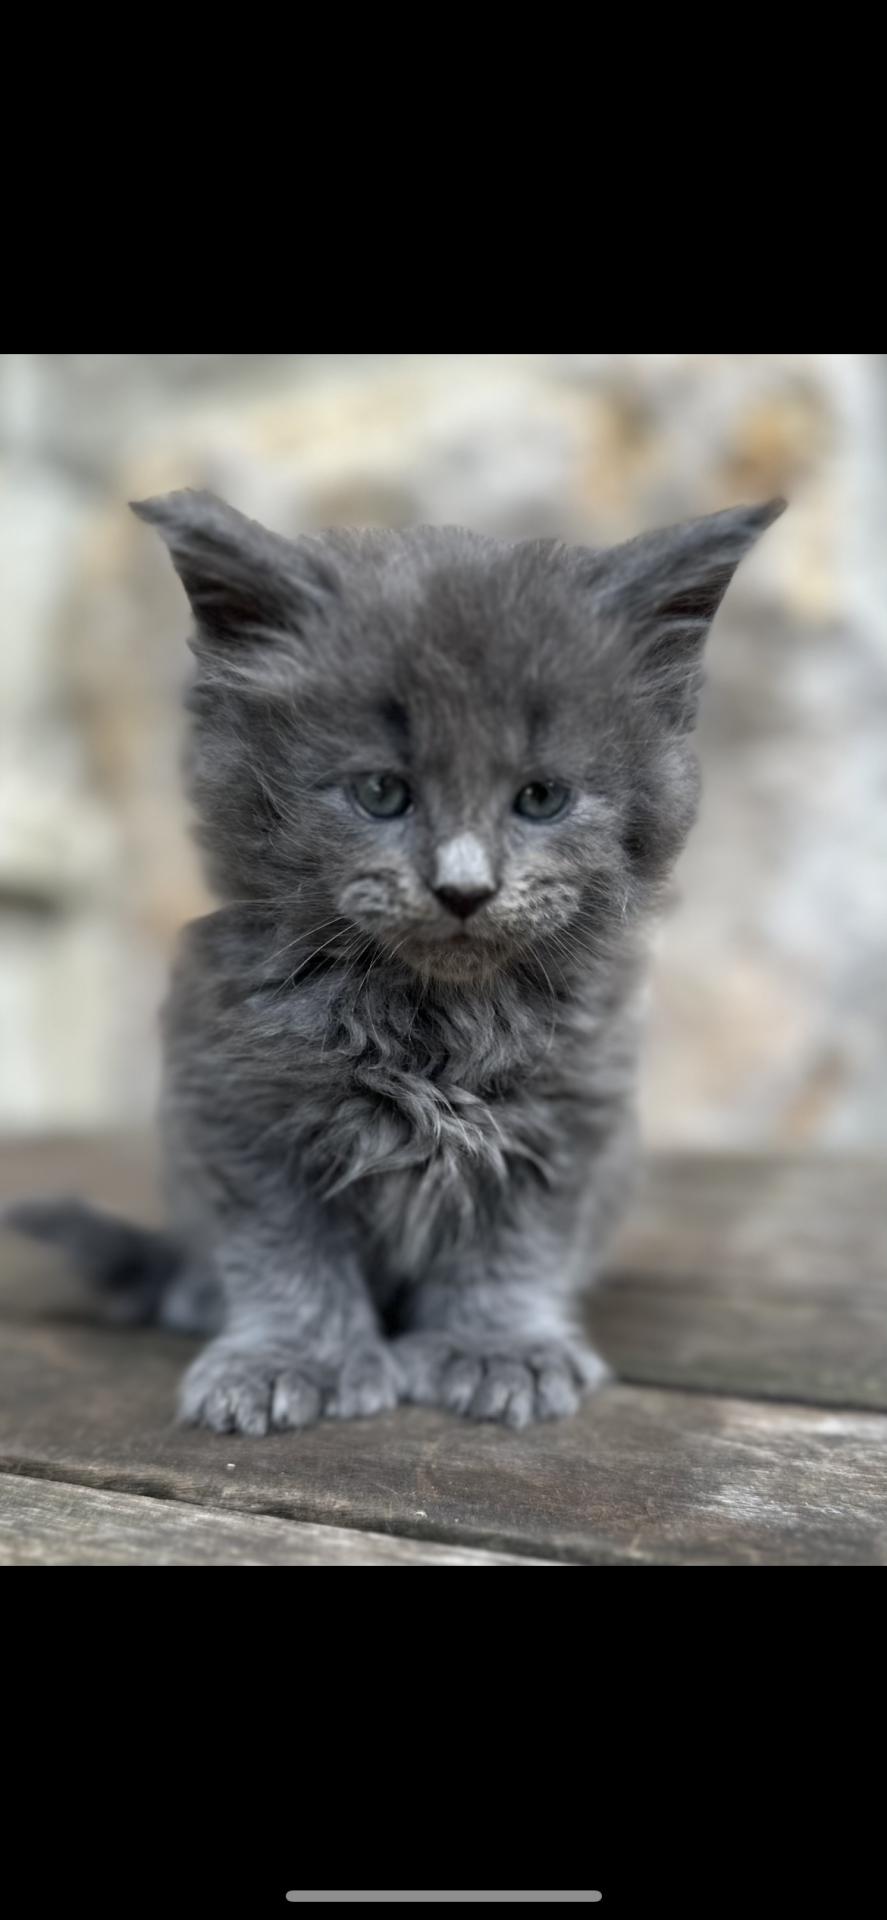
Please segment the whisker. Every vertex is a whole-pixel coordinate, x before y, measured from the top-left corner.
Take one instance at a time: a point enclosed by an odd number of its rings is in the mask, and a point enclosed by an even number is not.
[[[557,1024],[557,1000],[555,992],[547,972],[540,958],[539,963],[549,989],[552,1005],[552,1022],[547,1041],[541,1058],[547,1058],[552,1046]]]
[[[344,949],[340,950],[329,946],[328,942],[322,942],[294,968],[284,981],[280,984],[272,998],[294,984],[300,972],[320,953],[326,951],[332,959],[345,963],[354,957],[356,950],[364,950],[368,944],[368,937],[358,931],[348,942]]]
[[[266,957],[264,965],[270,965],[276,959],[303,940],[307,940],[325,927],[333,925],[338,921],[348,925],[345,914],[337,913],[309,928],[300,930],[292,939],[274,953]]]

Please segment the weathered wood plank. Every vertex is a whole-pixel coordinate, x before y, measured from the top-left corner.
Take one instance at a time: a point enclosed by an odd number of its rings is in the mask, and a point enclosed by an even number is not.
[[[887,1285],[887,1160],[855,1157],[782,1155],[665,1154],[650,1157],[638,1182],[626,1224],[615,1245],[613,1260],[617,1268],[721,1286],[723,1290],[781,1287],[826,1300],[850,1287],[882,1296]]]
[[[293,1522],[256,1514],[240,1514],[22,1476],[0,1475],[0,1566],[126,1565],[139,1566],[535,1566],[563,1564],[332,1526]]]
[[[610,1276],[588,1303],[588,1319],[601,1347],[623,1380],[887,1410],[887,1167],[883,1162],[830,1158],[675,1156],[652,1159],[639,1186],[627,1224],[610,1256]]]
[[[154,1333],[76,1327],[7,1325],[0,1355],[0,1469],[244,1513],[255,1513],[597,1564],[884,1564],[887,1559],[887,1417],[626,1386],[606,1388],[573,1420],[512,1432],[410,1407],[365,1422],[335,1422],[258,1441],[174,1428],[168,1422],[185,1343]]]

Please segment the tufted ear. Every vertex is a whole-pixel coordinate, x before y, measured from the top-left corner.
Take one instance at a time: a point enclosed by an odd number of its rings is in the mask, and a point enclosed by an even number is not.
[[[210,493],[188,490],[131,503],[134,514],[158,528],[188,596],[196,620],[195,650],[206,646],[215,651],[297,635],[308,613],[325,606],[338,590],[338,579],[332,567],[310,542],[292,542],[261,527]]]
[[[590,580],[598,606],[617,626],[620,658],[637,689],[649,696],[667,722],[682,731],[693,726],[701,679],[701,653],[712,622],[738,564],[768,526],[784,511],[786,502],[776,499],[763,504],[737,507],[642,536],[600,555]]]

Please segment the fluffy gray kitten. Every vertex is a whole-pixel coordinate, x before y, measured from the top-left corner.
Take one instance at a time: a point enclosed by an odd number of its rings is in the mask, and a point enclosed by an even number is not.
[[[255,1436],[328,1416],[369,1415],[405,1399],[514,1425],[571,1412],[608,1371],[579,1329],[577,1307],[623,1204],[633,1159],[639,996],[650,917],[697,808],[697,770],[691,747],[705,635],[737,564],[783,504],[739,507],[601,551],[543,541],[508,543],[454,528],[332,532],[287,542],[206,494],[183,492],[134,507],[164,537],[195,614],[190,786],[220,910],[186,928],[164,1016],[165,1076],[162,1128],[171,1235],[157,1238],[72,1204],[29,1203],[13,1210],[18,1226],[58,1242],[129,1314],[215,1335],[184,1376],[182,1418]]]

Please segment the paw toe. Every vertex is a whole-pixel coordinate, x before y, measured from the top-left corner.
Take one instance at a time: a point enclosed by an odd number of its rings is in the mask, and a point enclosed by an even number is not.
[[[296,1429],[312,1424],[319,1417],[321,1406],[320,1388],[304,1374],[291,1370],[280,1374],[275,1383],[271,1408],[271,1419],[274,1427],[280,1429]]]
[[[450,1360],[442,1374],[440,1397],[441,1403],[450,1411],[461,1414],[468,1413],[481,1386],[483,1378],[483,1362],[477,1357],[465,1354],[459,1354]]]
[[[392,1359],[383,1348],[365,1350],[348,1356],[341,1369],[337,1384],[326,1400],[325,1411],[329,1416],[339,1418],[365,1417],[395,1407],[398,1397],[396,1372]]]
[[[533,1378],[529,1369],[518,1362],[505,1359],[490,1358],[486,1361],[484,1377],[473,1399],[471,1411],[476,1419],[499,1421],[517,1427],[527,1424],[533,1413]]]
[[[538,1417],[545,1419],[565,1417],[576,1412],[581,1402],[582,1389],[574,1372],[566,1365],[555,1363],[541,1364],[536,1377],[536,1409]]]
[[[212,1384],[206,1393],[198,1416],[202,1423],[219,1432],[237,1431],[256,1437],[266,1434],[269,1426],[271,1393],[269,1380],[259,1375],[236,1374]]]

